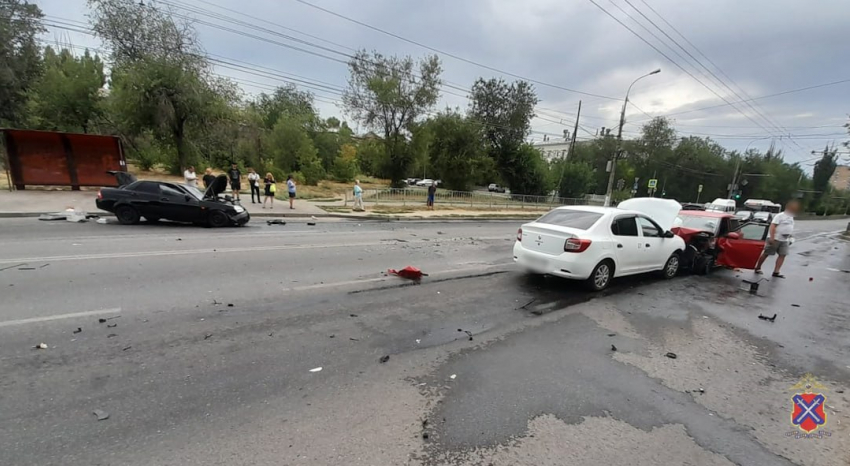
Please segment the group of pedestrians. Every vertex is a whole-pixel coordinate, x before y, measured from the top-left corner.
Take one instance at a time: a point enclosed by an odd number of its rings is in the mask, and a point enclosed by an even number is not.
[[[276,192],[276,181],[272,173],[268,172],[262,180],[264,187],[262,199],[260,188],[261,176],[252,168],[247,168],[247,178],[251,193],[251,204],[261,203],[263,209],[268,204],[270,209],[273,209],[274,199]],[[240,202],[242,174],[235,162],[227,174],[234,201]],[[289,199],[289,209],[295,209],[294,202],[296,198],[297,185],[292,175],[289,175],[286,182]],[[189,166],[184,172],[184,182],[187,186],[198,187],[198,180],[194,166]],[[208,188],[215,180],[216,176],[212,174],[212,168],[206,168],[203,178],[204,188]]]

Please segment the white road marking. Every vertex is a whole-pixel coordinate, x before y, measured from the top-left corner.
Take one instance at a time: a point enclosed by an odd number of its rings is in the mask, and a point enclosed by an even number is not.
[[[239,253],[286,250],[323,249],[374,246],[388,246],[386,239],[376,241],[352,243],[342,241],[331,244],[289,245],[221,248],[210,248],[175,250],[146,251],[119,253],[87,254],[60,256],[50,256],[23,258],[0,259],[0,264],[7,264],[25,262],[53,262],[83,260],[112,259],[164,256],[189,255],[217,253]],[[436,241],[408,241],[408,244],[432,244]],[[475,238],[479,240],[496,240],[506,238],[503,236],[496,237],[485,237]],[[452,239],[448,238],[439,242],[450,243]]]
[[[116,314],[121,312],[121,308],[114,308],[110,309],[107,309],[56,315],[7,321],[0,322],[0,328],[5,327],[44,322],[63,319],[79,317],[84,317],[96,315],[111,314]]]

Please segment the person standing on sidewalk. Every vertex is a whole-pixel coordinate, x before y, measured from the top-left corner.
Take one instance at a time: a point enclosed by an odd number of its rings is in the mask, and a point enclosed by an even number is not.
[[[432,182],[429,186],[427,190],[427,204],[428,210],[434,210],[434,204],[437,187],[435,182]]]
[[[360,181],[355,179],[355,184],[353,189],[354,197],[354,204],[353,211],[365,211],[363,204],[362,196],[363,190],[360,186]]]
[[[271,204],[270,208],[273,209],[274,198],[276,190],[275,180],[272,173],[268,172],[265,176],[264,181],[264,191],[265,197],[263,203],[263,209],[265,209],[266,203],[270,201]]]
[[[259,174],[255,172],[253,168],[248,168],[248,174],[247,176],[249,183],[251,191],[251,202],[254,203],[254,197],[256,193],[256,200],[257,198],[256,204],[261,202],[260,188],[259,183],[260,178]]]
[[[755,271],[756,274],[763,274],[761,268],[767,257],[778,253],[778,255],[772,276],[776,278],[786,278],[781,273],[781,268],[788,253],[789,243],[793,234],[794,224],[794,218],[800,207],[798,200],[791,200],[786,205],[784,212],[777,214],[771,223],[769,229],[768,239],[764,249],[757,263]]]
[[[288,190],[289,198],[290,209],[294,209],[294,201],[296,197],[296,184],[294,179],[292,175],[289,175],[287,181],[287,186]]]
[[[210,167],[206,168],[205,173],[203,177],[204,189],[208,188],[212,185],[216,178],[212,173],[212,169]]]
[[[241,188],[241,172],[238,168],[237,163],[232,163],[230,171],[228,173],[230,181],[231,189],[233,194],[233,198],[235,201],[239,201],[239,192]]]
[[[194,166],[189,166],[184,172],[184,181],[185,185],[193,187],[197,187],[197,176],[195,172]]]

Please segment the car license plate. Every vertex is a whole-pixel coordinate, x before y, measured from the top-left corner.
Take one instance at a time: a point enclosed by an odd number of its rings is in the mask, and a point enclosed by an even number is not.
[[[534,256],[529,256],[526,261],[527,266],[536,270],[544,270],[548,265],[548,260]]]

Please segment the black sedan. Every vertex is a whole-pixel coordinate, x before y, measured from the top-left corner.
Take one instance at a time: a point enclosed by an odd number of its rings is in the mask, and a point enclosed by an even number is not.
[[[119,188],[103,188],[98,192],[96,204],[99,209],[114,213],[121,224],[137,224],[143,216],[149,223],[164,219],[214,227],[241,226],[247,223],[251,217],[244,207],[233,202],[229,197],[222,198],[218,197],[227,187],[227,175],[221,175],[203,192],[194,187],[167,182],[143,180],[138,180],[132,175],[125,172],[109,172],[115,176],[119,184]]]

